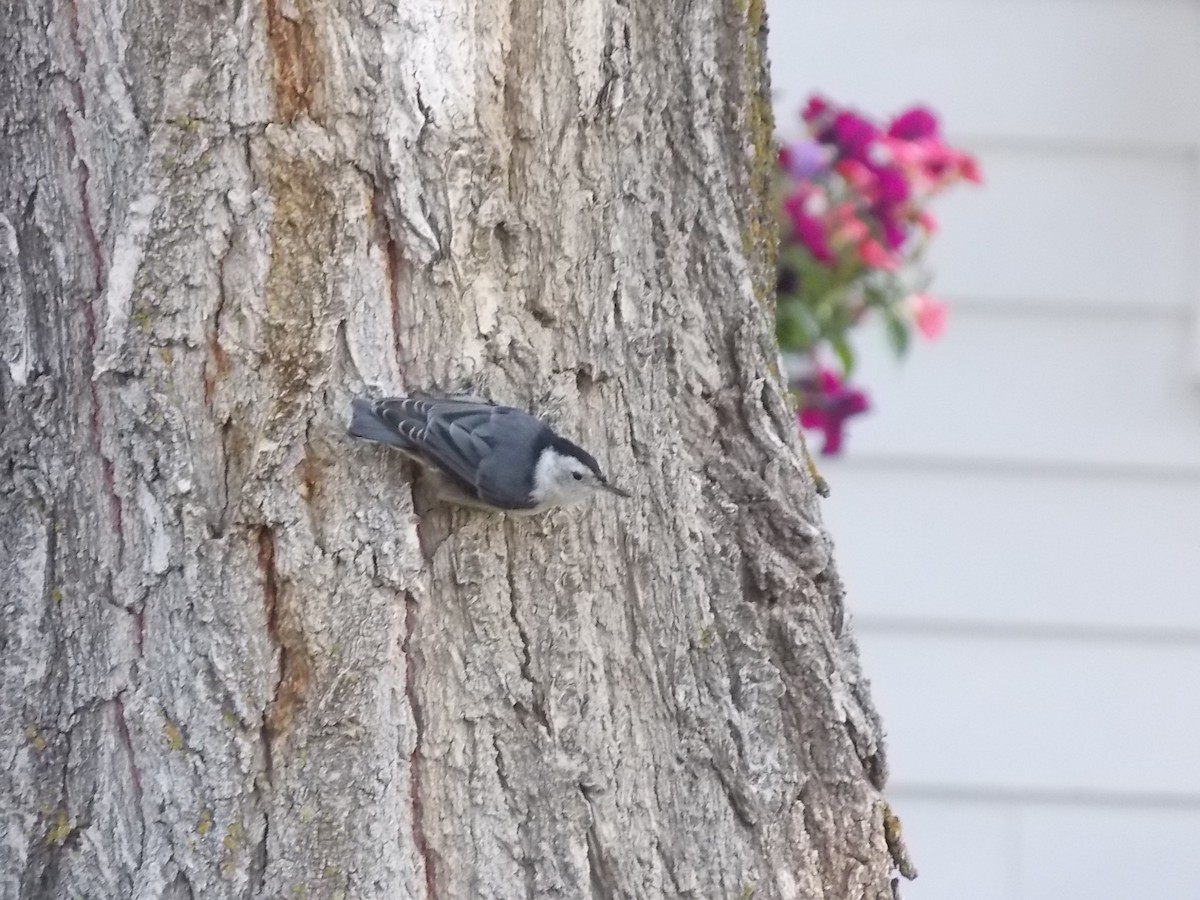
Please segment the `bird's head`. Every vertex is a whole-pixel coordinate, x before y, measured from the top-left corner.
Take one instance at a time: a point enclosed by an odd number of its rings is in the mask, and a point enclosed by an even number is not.
[[[532,495],[539,507],[564,506],[576,503],[598,491],[605,491],[627,499],[631,494],[609,483],[594,458],[581,448],[567,440],[558,437],[542,449],[535,468]]]

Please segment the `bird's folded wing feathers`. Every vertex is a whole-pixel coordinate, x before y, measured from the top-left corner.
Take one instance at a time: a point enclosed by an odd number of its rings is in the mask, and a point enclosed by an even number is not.
[[[394,398],[378,402],[376,407],[380,416],[393,427],[432,463],[475,487],[481,461],[492,449],[490,426],[499,409],[495,406],[474,402],[428,398]]]

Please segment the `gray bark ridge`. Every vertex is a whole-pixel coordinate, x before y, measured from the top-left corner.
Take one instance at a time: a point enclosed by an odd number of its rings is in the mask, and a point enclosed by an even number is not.
[[[842,593],[777,367],[770,325],[775,234],[765,198],[774,161],[761,2],[626,5],[616,0],[514,0],[390,5],[271,0],[168,7],[140,0],[11,4],[0,54],[0,360],[0,898],[888,898],[903,846],[881,793],[886,777],[881,730],[846,622]],[[539,411],[637,494],[525,521],[428,506],[399,456],[350,442],[342,432],[351,395],[468,386],[499,400]]]

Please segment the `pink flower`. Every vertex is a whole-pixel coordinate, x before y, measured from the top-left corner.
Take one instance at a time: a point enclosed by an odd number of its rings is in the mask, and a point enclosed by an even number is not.
[[[844,202],[839,204],[830,211],[827,217],[827,222],[831,241],[838,246],[855,245],[865,238],[869,236],[869,227],[859,216],[859,210],[853,202]]]
[[[876,175],[865,163],[855,159],[843,159],[836,163],[834,169],[847,183],[852,189],[873,197],[876,189]]]
[[[803,380],[800,384],[800,407],[797,419],[803,428],[824,431],[825,441],[821,451],[823,455],[835,455],[841,451],[845,421],[851,417],[863,413],[869,408],[869,400],[863,392],[846,386],[834,371],[822,368],[815,377]]]
[[[859,243],[869,236],[869,227],[857,217],[851,216],[836,222],[830,237],[834,243],[841,246]]]
[[[906,158],[912,167],[912,176],[924,182],[923,186],[934,193],[960,179],[975,183],[982,183],[982,175],[977,161],[970,155],[949,146],[935,138],[912,142]]]
[[[959,174],[967,181],[976,184],[982,184],[983,181],[982,172],[975,158],[967,154],[959,154],[958,163]]]
[[[947,310],[944,304],[928,294],[913,294],[907,301],[910,314],[919,332],[928,340],[934,340],[940,337],[945,331],[947,319]]]
[[[880,242],[872,238],[867,238],[859,243],[856,249],[860,259],[867,267],[892,271],[898,268],[898,261]]]
[[[886,137],[881,140],[881,145],[891,163],[900,167],[907,173],[915,169],[919,166],[921,154],[919,143],[906,141],[891,137]]]

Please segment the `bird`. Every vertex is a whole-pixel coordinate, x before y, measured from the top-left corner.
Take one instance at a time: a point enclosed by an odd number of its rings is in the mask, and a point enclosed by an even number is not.
[[[440,500],[455,504],[520,515],[531,515],[578,502],[601,490],[627,499],[632,496],[609,482],[593,456],[526,411],[471,397],[437,397],[420,395],[373,400],[363,397],[352,398],[348,436],[397,448],[435,477],[435,491]]]

